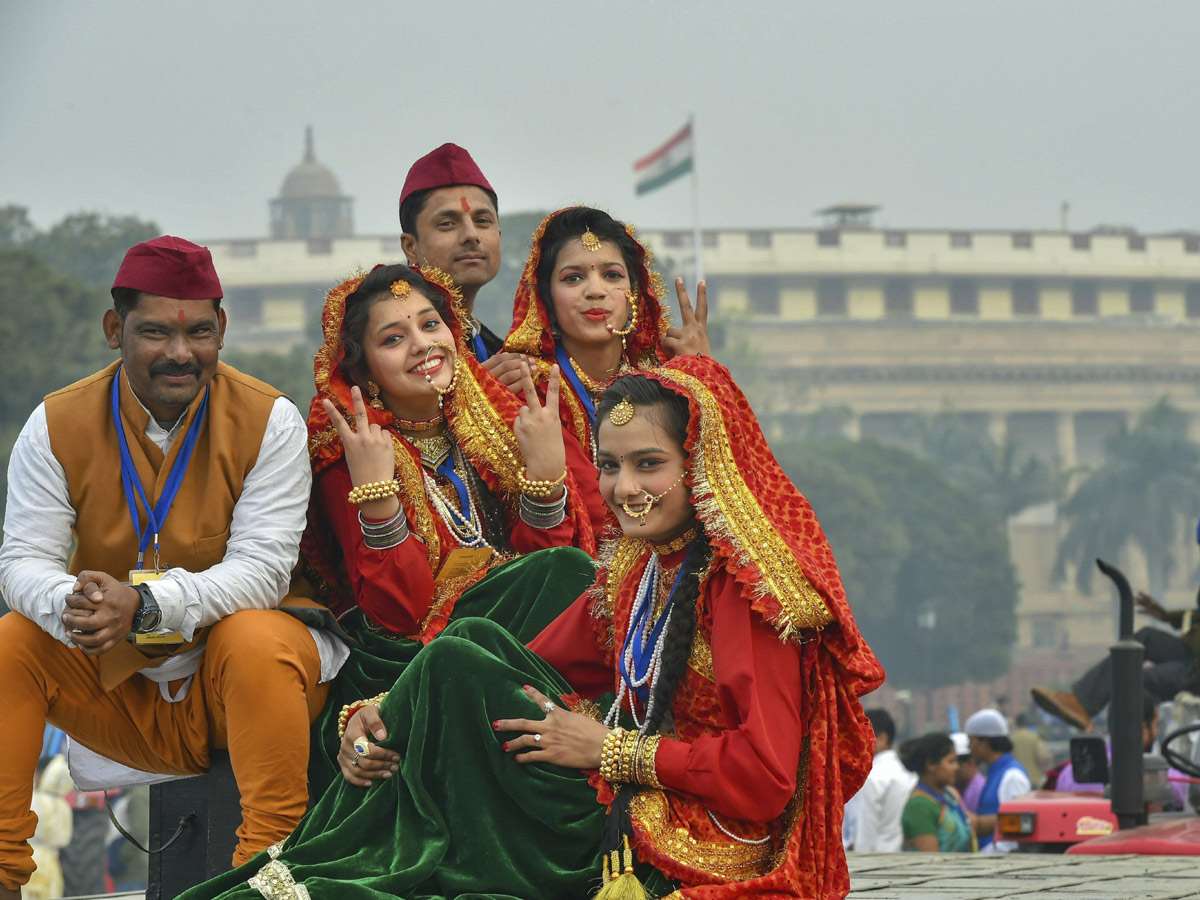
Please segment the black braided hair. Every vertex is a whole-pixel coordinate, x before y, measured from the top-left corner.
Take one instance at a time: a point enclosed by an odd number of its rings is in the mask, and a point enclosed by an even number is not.
[[[464,456],[464,460],[476,494],[480,514],[483,520],[484,536],[488,543],[495,549],[501,551],[510,549],[508,531],[505,526],[499,501],[481,476]]]

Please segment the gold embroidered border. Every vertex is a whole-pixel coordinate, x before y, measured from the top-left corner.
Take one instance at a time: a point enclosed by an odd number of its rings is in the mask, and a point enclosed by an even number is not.
[[[562,210],[545,216],[535,230],[531,238],[530,252],[522,273],[520,284],[524,289],[527,307],[522,322],[505,341],[505,349],[514,352],[524,353],[536,356],[542,352],[541,340],[547,325],[543,322],[537,298],[536,269],[540,256],[539,246],[549,222],[559,214]]]
[[[594,598],[592,614],[610,623],[610,636],[613,628],[616,594],[630,571],[642,556],[648,552],[649,546],[643,539],[622,536],[615,540],[608,540],[601,543],[597,556],[597,568],[606,572],[606,576],[603,589],[597,584],[590,589]]]
[[[406,512],[410,510],[409,527],[425,542],[427,549],[427,561],[432,571],[436,572],[440,562],[440,540],[426,494],[423,471],[402,439],[392,432],[395,475],[400,487],[400,498]]]
[[[693,638],[691,650],[688,662],[689,667],[707,680],[715,683],[715,676],[711,648],[707,640],[698,627]]]
[[[355,291],[366,277],[366,273],[359,269],[352,276],[327,292],[322,321],[324,342],[317,352],[314,364],[316,393],[322,396],[330,395],[330,378],[337,365],[336,357],[340,344],[346,298]]]
[[[669,805],[664,792],[644,790],[635,795],[630,802],[630,814],[642,824],[655,847],[677,863],[702,872],[736,881],[766,875],[783,863],[802,814],[808,779],[810,738],[803,739],[797,775],[796,790],[780,818],[780,839],[759,845],[702,841],[695,839],[687,829],[674,826],[668,823]]]
[[[688,373],[663,368],[655,374],[680,385],[700,408],[700,432],[692,463],[693,496],[699,515],[711,537],[725,539],[734,546],[738,564],[752,564],[761,575],[762,583],[757,590],[764,596],[773,596],[781,604],[781,621],[775,622],[783,639],[798,639],[800,629],[819,628],[834,620],[822,598],[800,568],[790,549],[773,527],[739,472],[717,401],[703,383]]]
[[[448,396],[448,416],[460,447],[479,471],[490,471],[495,473],[502,491],[513,496],[520,493],[518,476],[523,473],[525,464],[514,432],[500,416],[473,375],[469,366],[460,359],[457,364],[459,369],[454,389]]]
[[[526,285],[528,300],[524,318],[520,324],[506,340],[505,344],[508,351],[536,355],[541,353],[541,339],[546,327],[542,321],[539,307],[535,299],[536,289],[536,282],[531,279]]]
[[[296,883],[286,865],[277,859],[273,859],[262,868],[257,875],[250,878],[247,883],[267,900],[310,900],[310,894],[302,883]]]
[[[676,863],[717,878],[739,881],[762,876],[775,867],[777,854],[773,841],[762,844],[746,844],[733,841],[705,841],[696,839],[688,829],[671,824],[669,804],[664,792],[656,790],[641,790],[630,800],[630,816],[641,824],[653,846]]]

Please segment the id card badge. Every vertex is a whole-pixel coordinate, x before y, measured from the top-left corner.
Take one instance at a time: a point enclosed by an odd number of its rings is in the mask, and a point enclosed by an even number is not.
[[[491,547],[480,547],[476,548],[458,548],[450,552],[435,576],[435,583],[472,574],[488,564],[493,555],[494,551]]]
[[[185,643],[185,639],[179,630],[164,634],[152,633],[134,635],[134,643],[138,645],[176,645]],[[129,583],[133,585],[160,580],[167,570],[151,569],[135,569],[129,571]]]

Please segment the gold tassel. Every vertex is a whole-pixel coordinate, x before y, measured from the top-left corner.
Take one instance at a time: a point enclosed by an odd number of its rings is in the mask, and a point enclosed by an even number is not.
[[[605,854],[603,866],[603,885],[592,900],[653,900],[634,872],[634,858],[627,836],[622,836],[622,847]]]

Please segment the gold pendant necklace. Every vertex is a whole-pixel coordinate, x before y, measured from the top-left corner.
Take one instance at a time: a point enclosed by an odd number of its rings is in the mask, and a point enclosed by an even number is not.
[[[577,363],[573,357],[567,356],[570,362],[572,367],[579,378],[581,383],[591,396],[596,397],[604,390],[604,385],[591,378]]]
[[[423,466],[431,471],[435,471],[444,461],[450,455],[452,447],[448,431],[443,433],[426,437],[409,437],[408,440],[417,448],[421,458]]]

